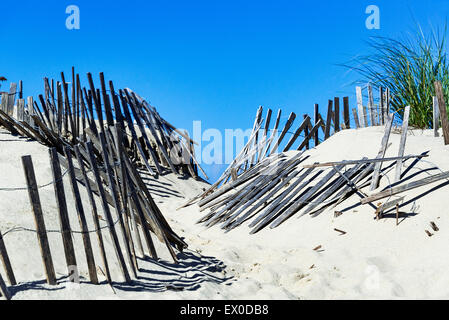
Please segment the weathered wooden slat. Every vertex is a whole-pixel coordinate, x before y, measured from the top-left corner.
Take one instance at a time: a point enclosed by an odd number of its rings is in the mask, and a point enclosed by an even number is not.
[[[334,182],[332,186],[327,190],[317,199],[312,202],[314,203],[310,203],[308,207],[305,208],[303,213],[302,214],[304,215],[310,212],[320,205],[322,204],[330,197],[340,188],[345,184],[348,182],[345,178],[349,179],[354,173],[358,171],[363,164],[359,163],[344,173],[339,175],[342,175],[338,180]],[[336,168],[336,166],[333,167]]]
[[[404,156],[405,146],[407,138],[408,130],[408,126],[410,111],[410,105],[405,108],[402,127],[402,132],[399,149],[398,156],[398,157],[402,157]],[[398,160],[396,164],[395,178],[395,182],[399,181],[401,177],[403,161],[402,160]]]
[[[233,215],[229,217],[222,226],[223,229],[230,229],[235,227],[243,222],[252,212],[251,209],[238,219],[234,221],[234,220],[251,205],[255,202],[261,199],[261,197],[266,195],[267,192],[272,191],[279,182],[284,178],[302,161],[301,157],[304,152],[300,152],[289,160],[285,162],[285,164],[281,166],[275,163],[276,169],[275,174],[267,175],[264,180],[268,180],[268,184],[264,185],[266,181],[262,181],[262,183],[258,184],[257,189],[255,193],[249,193],[245,201],[240,202],[239,206]],[[256,208],[259,206],[255,206]]]
[[[317,132],[322,123],[320,119],[319,121],[312,129],[305,138],[304,140],[298,148],[298,149],[296,150],[301,151],[305,146],[307,150],[308,149],[307,147],[308,143],[315,133],[316,132]]]
[[[93,253],[91,241],[83,206],[80,195],[72,159],[71,150],[67,147],[65,147],[65,153],[69,168],[69,176],[71,184],[72,192],[74,197],[76,210],[78,215],[78,218],[82,234],[83,241],[89,274],[90,280],[93,284],[98,284],[98,277],[97,277],[95,261]]]
[[[340,130],[340,99],[337,97],[335,97],[334,100],[334,120],[335,132],[339,132]]]
[[[51,285],[56,285],[56,277],[52,259],[43,215],[34,170],[31,156],[23,156],[22,160],[28,191],[30,202],[34,216],[38,240],[40,246],[42,258],[46,273],[47,283]]]
[[[93,194],[91,186],[91,182],[88,177],[85,168],[83,161],[83,157],[81,155],[80,150],[78,145],[75,145],[74,148],[75,153],[82,176],[86,189],[88,196],[95,228],[98,242],[99,246],[106,278],[108,283],[112,283],[109,267],[105,250],[105,248],[98,215],[97,208]]]
[[[344,122],[345,128],[346,130],[351,128],[350,122],[349,101],[349,97],[344,97],[343,100],[343,110]]]
[[[380,158],[384,158],[385,156],[386,151],[391,131],[394,118],[394,114],[390,114],[390,116],[388,120],[386,125],[384,135],[381,144],[380,154],[381,154]],[[382,162],[376,162],[372,179],[370,187],[371,192],[372,191],[378,188],[379,181],[380,175],[380,171],[382,166]]]
[[[436,81],[435,84],[435,88],[436,96],[438,100],[438,104],[442,126],[443,132],[444,141],[445,145],[449,145],[449,124],[448,117],[446,109],[446,103],[445,101],[443,89],[441,81]]]
[[[279,108],[276,119],[275,124],[271,133],[269,141],[267,144],[266,148],[262,154],[262,158],[260,159],[264,158],[270,148],[272,142],[277,134],[281,116],[282,112],[281,108],[280,110]]]
[[[314,124],[316,125],[319,121],[319,106],[320,105],[316,104],[314,106]],[[314,137],[315,147],[319,145],[319,131],[317,130],[314,135]]]
[[[388,121],[390,112],[390,88],[386,88],[385,93],[384,111],[384,123],[386,123]]]
[[[386,111],[385,106],[384,93],[384,89],[385,88],[381,87],[379,89],[379,107],[380,111],[379,118],[379,125],[384,125],[385,123],[385,113]]]
[[[433,121],[434,137],[439,137],[440,118],[439,112],[438,99],[437,97],[433,97]]]
[[[129,221],[129,215],[130,215],[128,203],[127,185],[126,180],[125,174],[123,171],[124,164],[121,159],[126,153],[120,154],[118,150],[117,145],[122,144],[121,140],[119,143],[117,135],[112,133],[111,129],[114,129],[114,125],[106,129],[108,147],[110,154],[111,167],[112,167],[116,182],[117,182],[116,186],[118,191],[117,193],[119,197],[120,208],[122,208],[122,213],[123,219],[126,235],[128,240],[131,253],[132,262],[136,271],[139,269],[135,250],[134,243],[131,232]],[[119,164],[114,164],[113,160],[119,161]]]
[[[100,129],[103,133],[104,131],[104,125],[102,109],[101,102],[96,94],[96,90],[93,82],[92,75],[91,73],[87,73],[88,80],[90,88],[90,90],[92,94],[93,102],[94,102],[97,115],[97,119],[99,123]],[[93,121],[93,115],[90,116],[92,116],[91,120]]]
[[[428,157],[428,155],[408,155],[410,156],[393,157],[387,158],[383,158],[379,157],[374,159],[349,160],[338,162],[316,163],[317,164],[305,165],[302,167],[306,168],[311,168],[328,167],[340,165],[353,165],[363,163],[372,163],[385,162],[401,160],[403,161],[408,159]]]
[[[109,98],[106,91],[106,86],[104,78],[104,74],[105,73],[101,72],[99,74],[101,90],[102,95],[105,109],[105,111],[107,126],[109,127],[114,125],[114,119],[112,113],[110,102]]]
[[[0,276],[0,290],[1,296],[2,296],[7,300],[11,300],[11,295],[6,284],[3,279],[1,275]]]
[[[333,102],[334,101],[330,100],[328,102],[328,107],[326,124],[325,139],[326,141],[330,136],[330,131],[332,123],[333,113]]]
[[[292,112],[289,117],[278,139],[271,149],[270,155],[274,154],[284,138],[286,134],[292,125],[296,117],[296,114]]]
[[[296,131],[292,137],[291,137],[283,151],[284,152],[285,152],[289,151],[292,146],[297,139],[300,135],[303,130],[307,127],[310,121],[310,117],[308,116],[307,116]]]
[[[354,107],[352,110],[352,112],[354,117],[354,121],[355,123],[356,129],[360,129],[360,124],[357,111]]]
[[[300,175],[297,180],[290,184],[288,188],[279,195],[265,208],[263,212],[259,215],[250,223],[249,227],[254,227],[249,234],[254,234],[265,228],[268,223],[272,220],[279,211],[288,206],[292,204],[291,200],[301,192],[310,182],[313,178],[305,180],[313,171],[313,169],[308,169]]]
[[[12,117],[14,113],[14,106],[16,97],[17,85],[16,83],[11,83],[10,85],[10,89],[9,93],[8,98],[7,112],[8,116]]]
[[[56,201],[58,206],[58,210],[61,232],[63,243],[66,262],[70,278],[72,282],[76,279],[73,276],[72,272],[78,274],[77,263],[72,238],[71,229],[66,200],[63,181],[60,166],[59,158],[57,150],[54,148],[50,148],[49,152],[52,172],[53,176]]]
[[[449,178],[449,171],[439,174],[435,175],[424,178],[423,179],[408,183],[408,184],[391,188],[385,190],[360,200],[361,204],[365,204],[385,198],[407,191],[420,187],[445,179]]]
[[[129,241],[124,224],[123,218],[123,214],[119,197],[116,184],[110,162],[110,156],[108,153],[105,136],[103,132],[100,132],[99,135],[102,148],[104,163],[108,180],[108,184],[111,194],[113,198],[116,215],[118,219],[121,230],[124,245],[131,269],[135,278],[137,278],[137,273],[133,261],[129,244]]]
[[[302,196],[283,213],[273,221],[270,225],[272,229],[277,227],[288,219],[298,210],[307,203],[308,200],[319,190],[326,184],[331,180],[336,173],[334,169],[321,180]],[[342,166],[335,167],[338,172],[340,170],[344,167]]]
[[[155,175],[155,173],[148,162],[141,144],[140,143],[135,129],[134,128],[134,124],[132,120],[131,116],[127,107],[128,102],[126,100],[124,96],[122,91],[120,89],[119,93],[122,104],[123,110],[125,114],[125,118],[128,124],[128,128],[130,131],[134,140],[136,146],[148,171],[152,174]]]
[[[363,105],[363,101],[362,88],[360,87],[356,87],[357,104],[358,108],[358,113],[359,117],[360,125],[362,128],[367,127],[367,124],[365,120],[366,118],[365,111]]]
[[[371,126],[377,126],[377,123],[375,115],[374,104],[373,89],[371,84],[369,84],[368,87],[368,107],[370,115],[371,121]]]
[[[8,254],[3,238],[2,234],[0,232],[0,258],[2,262],[4,269],[9,281],[10,285],[15,285],[17,284],[13,270]]]
[[[121,250],[119,242],[114,223],[105,194],[102,182],[100,176],[96,160],[94,155],[92,142],[87,142],[86,145],[89,157],[90,166],[95,178],[96,183],[102,202],[102,204],[111,237],[113,241],[113,245],[122,274],[125,280],[125,282],[130,283],[131,281],[125,261]]]
[[[6,113],[7,113],[8,103],[8,93],[5,92],[1,94],[1,103],[0,110]]]

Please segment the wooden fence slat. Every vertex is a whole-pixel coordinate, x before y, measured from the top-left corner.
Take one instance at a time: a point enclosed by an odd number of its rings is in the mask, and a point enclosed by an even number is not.
[[[1,94],[1,103],[0,110],[6,113],[7,113],[8,103],[8,93],[5,92]]]
[[[356,129],[360,129],[360,124],[358,116],[357,111],[354,107],[352,110],[352,112],[354,117],[354,121],[355,123]]]
[[[305,138],[304,140],[298,148],[297,150],[299,151],[306,147],[307,150],[308,148],[308,144],[310,140],[313,136],[318,130],[321,125],[321,120],[319,120],[319,121],[312,129]]]
[[[2,234],[0,232],[0,259],[1,259],[7,276],[10,283],[10,285],[16,285],[17,283],[14,274],[13,270],[7,251],[3,238]]]
[[[402,157],[404,156],[405,146],[407,138],[408,130],[408,126],[410,111],[410,106],[406,106],[404,113],[402,129],[402,133],[400,143],[398,157]],[[398,160],[396,164],[395,178],[395,182],[397,182],[400,180],[401,176],[403,162],[402,160]]]
[[[11,295],[6,284],[3,279],[1,275],[0,276],[0,290],[1,296],[3,296],[6,300],[10,300],[11,299]]]
[[[292,112],[289,117],[282,131],[281,130],[281,134],[274,145],[273,146],[271,150],[270,155],[274,154],[284,138],[286,134],[291,127],[296,117],[296,114]]]
[[[309,199],[325,185],[330,181],[337,172],[333,170],[326,175],[303,195],[297,200],[283,213],[279,216],[270,224],[270,228],[272,229],[277,227],[288,219],[294,214],[303,206],[306,204]],[[344,167],[342,166],[337,166],[335,169],[338,171]]]
[[[16,98],[17,84],[15,83],[11,83],[10,85],[10,89],[8,99],[7,114],[11,117],[13,116],[15,100]]]
[[[385,93],[384,111],[384,123],[386,123],[388,121],[390,112],[390,89],[388,88],[386,88]]]
[[[439,111],[438,102],[438,98],[434,96],[433,99],[433,121],[434,137],[439,137],[440,118]]]
[[[316,125],[319,121],[319,105],[317,104],[315,104],[314,109],[314,125]],[[314,135],[314,138],[315,146],[318,146],[319,144],[319,131],[317,130]]]
[[[130,266],[132,272],[135,278],[137,278],[136,270],[131,253],[131,251],[128,238],[124,224],[123,217],[122,207],[119,198],[116,182],[114,179],[113,171],[111,165],[112,155],[108,155],[108,150],[106,144],[106,138],[104,133],[100,131],[99,135],[102,148],[102,153],[106,170],[107,178],[108,185],[114,202],[114,206],[118,220],[122,235],[124,245],[127,256]]]
[[[75,153],[80,169],[87,192],[89,200],[91,207],[92,215],[94,223],[96,230],[97,238],[103,263],[103,265],[107,281],[110,283],[112,282],[108,263],[104,245],[103,238],[96,205],[91,186],[91,183],[87,175],[85,168],[80,151],[79,146],[75,145],[74,149]]]
[[[69,176],[76,209],[82,234],[82,237],[85,250],[86,257],[90,280],[94,284],[98,284],[98,279],[96,271],[96,267],[88,228],[83,206],[82,203],[76,178],[72,159],[71,150],[69,147],[65,147],[65,153],[68,164],[69,170]]]
[[[49,150],[51,166],[54,182],[54,188],[56,200],[58,206],[58,210],[60,222],[61,232],[63,243],[66,262],[69,273],[69,276],[72,276],[71,272],[78,272],[77,267],[77,263],[74,248],[72,237],[71,229],[66,200],[63,181],[61,171],[58,153],[54,147]],[[75,281],[74,277],[71,277],[71,281]]]
[[[31,156],[23,156],[22,160],[28,191],[30,201],[35,220],[38,240],[40,246],[42,258],[46,273],[47,283],[51,285],[56,285],[56,277],[52,259],[43,215],[34,170]]]
[[[397,194],[407,191],[433,183],[441,180],[449,178],[449,171],[439,174],[435,175],[424,178],[404,185],[391,188],[388,188],[385,190],[365,198],[361,199],[360,203],[365,204],[386,198],[390,197]]]
[[[340,130],[340,99],[337,97],[335,97],[334,100],[334,123],[335,133],[339,132]]]
[[[125,282],[130,283],[131,281],[123,255],[120,246],[114,223],[105,194],[102,181],[100,177],[99,171],[96,160],[94,154],[92,142],[86,142],[86,147],[88,152],[90,165],[94,175],[95,180],[102,202],[102,204],[112,241],[119,265],[123,276],[125,280]]]
[[[373,89],[371,84],[369,84],[368,87],[368,107],[371,119],[371,126],[377,126],[377,123],[375,115],[374,104]]]
[[[300,135],[303,130],[307,127],[310,121],[310,117],[308,116],[307,116],[296,131],[292,137],[291,137],[283,151],[284,152],[285,152],[289,151],[292,146],[297,139]]]
[[[384,113],[385,114],[384,96],[384,89],[385,88],[381,87],[379,89],[379,107],[380,111],[379,118],[379,125],[384,125],[385,123],[384,119],[385,119]]]
[[[356,90],[357,102],[359,119],[360,123],[360,127],[364,128],[368,126],[367,125],[366,120],[365,122],[366,117],[363,105],[363,101],[362,88],[358,86],[357,85]]]
[[[351,129],[350,119],[349,102],[349,97],[344,97],[343,100],[343,113],[344,119],[345,129]]]
[[[391,131],[394,118],[394,114],[390,114],[390,116],[387,122],[385,129],[384,135],[382,140],[380,152],[381,156],[378,158],[384,158],[388,143]],[[380,171],[382,166],[382,162],[377,162],[375,166],[370,187],[371,192],[372,191],[378,188],[378,186],[380,175]]]
[[[326,141],[330,136],[330,131],[332,123],[333,105],[333,100],[329,100],[328,103],[328,107],[326,124],[325,139]]]
[[[435,84],[435,90],[438,101],[438,105],[440,113],[440,118],[441,118],[443,133],[445,146],[449,144],[449,125],[447,113],[446,108],[446,104],[444,96],[442,84],[440,81],[436,81]]]

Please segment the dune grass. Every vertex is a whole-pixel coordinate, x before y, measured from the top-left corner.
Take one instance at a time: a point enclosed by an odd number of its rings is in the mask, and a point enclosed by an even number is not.
[[[447,60],[446,41],[447,26],[442,33],[433,31],[426,36],[421,29],[412,35],[405,36],[400,40],[384,37],[372,37],[367,43],[370,49],[371,53],[357,57],[344,66],[358,73],[361,78],[356,83],[365,83],[370,82],[375,86],[389,88],[391,95],[391,109],[402,119],[405,106],[411,105],[411,109],[409,122],[411,126],[424,129],[432,127],[433,111],[432,113],[433,99],[435,94],[434,81],[442,81],[446,102],[449,96],[449,65]]]

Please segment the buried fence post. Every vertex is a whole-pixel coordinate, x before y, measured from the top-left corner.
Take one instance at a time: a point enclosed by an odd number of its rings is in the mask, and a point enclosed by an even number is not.
[[[39,195],[31,156],[22,156],[22,162],[25,173],[25,176],[27,184],[29,197],[35,219],[38,240],[46,273],[47,283],[51,285],[56,285],[56,279],[54,267],[52,259],[43,215]]]

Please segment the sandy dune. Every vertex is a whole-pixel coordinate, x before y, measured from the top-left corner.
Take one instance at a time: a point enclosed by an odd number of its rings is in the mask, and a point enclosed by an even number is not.
[[[170,174],[157,180],[147,179],[148,185],[163,213],[174,230],[187,241],[190,249],[179,255],[182,264],[173,265],[167,252],[159,262],[139,260],[141,278],[132,286],[122,284],[109,236],[104,232],[111,261],[115,292],[106,284],[94,286],[87,283],[87,268],[79,234],[74,235],[78,262],[81,272],[81,284],[67,284],[65,277],[66,271],[61,235],[55,231],[49,235],[57,275],[60,279],[60,285],[52,287],[46,284],[35,232],[19,230],[10,231],[4,237],[19,285],[11,289],[14,299],[354,299],[384,299],[449,298],[447,263],[449,256],[447,241],[449,234],[448,195],[449,181],[442,181],[407,192],[398,227],[393,213],[378,222],[374,218],[374,209],[367,205],[358,205],[360,198],[354,196],[337,207],[344,214],[334,219],[334,210],[324,212],[316,218],[295,216],[276,229],[265,229],[252,236],[246,224],[226,234],[218,227],[206,228],[195,223],[203,215],[195,205],[176,211],[178,206],[197,194],[208,185],[197,181],[180,179]],[[25,187],[25,182],[20,157],[29,153],[33,158],[38,184],[43,185],[52,180],[47,148],[35,142],[12,136],[3,130],[0,134],[0,188]],[[377,155],[383,134],[383,127],[373,127],[359,130],[346,130],[335,135],[315,149],[306,152],[311,156],[305,163],[360,159],[365,156],[373,158]],[[431,131],[410,130],[405,154],[420,154],[429,150],[429,157],[409,168],[413,160],[408,160],[403,166],[411,182],[449,169],[448,147],[444,146],[442,138],[434,138]],[[4,233],[16,227],[35,228],[26,190],[0,191],[0,230]],[[48,230],[57,230],[59,225],[53,187],[50,185],[39,190]],[[67,175],[64,179],[72,228],[80,230]],[[390,136],[391,145],[387,152],[386,157],[397,156],[400,134],[395,133]],[[89,209],[85,189],[80,188],[87,213]],[[100,256],[94,241],[96,263],[100,266]],[[435,222],[441,231],[434,232],[430,227],[430,222]],[[388,185],[388,179],[383,178],[379,190]],[[387,176],[394,179],[394,166]],[[335,232],[334,228],[346,231],[345,235]],[[430,238],[424,231],[429,229],[434,235]],[[89,218],[89,226],[94,225]],[[312,250],[320,245],[320,250]]]

